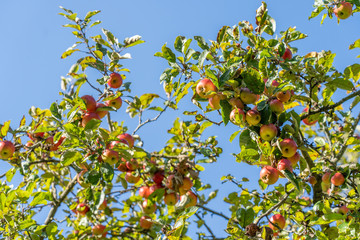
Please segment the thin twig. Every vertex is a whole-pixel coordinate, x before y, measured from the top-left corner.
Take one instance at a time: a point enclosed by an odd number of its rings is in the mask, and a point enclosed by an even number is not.
[[[216,239],[216,237],[211,229],[206,223],[207,222],[203,221],[204,226],[210,234],[213,239]],[[195,216],[200,220],[202,220],[202,219],[197,212],[196,214],[195,212]]]

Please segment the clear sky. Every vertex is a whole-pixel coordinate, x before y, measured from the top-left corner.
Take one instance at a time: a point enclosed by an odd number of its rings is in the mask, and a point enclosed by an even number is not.
[[[165,42],[172,47],[176,36],[181,35],[189,38],[199,34],[208,40],[215,39],[218,31],[224,25],[232,26],[243,20],[248,20],[255,25],[255,12],[262,1],[226,0],[221,1],[207,0],[194,1],[190,0],[177,1],[153,0],[124,1],[118,0],[67,0],[59,1],[39,0],[35,1],[21,0],[1,0],[0,29],[1,33],[0,42],[1,49],[0,68],[1,113],[0,122],[12,120],[12,126],[17,127],[20,119],[33,106],[48,108],[52,102],[60,99],[60,76],[65,76],[75,58],[60,60],[61,54],[76,41],[68,28],[61,27],[68,21],[58,14],[60,5],[77,12],[82,17],[90,10],[102,10],[95,18],[103,21],[102,27],[110,30],[120,39],[138,34],[147,42],[130,50],[133,59],[124,61],[124,65],[132,71],[127,76],[127,80],[132,82],[133,95],[154,92],[164,96],[162,87],[159,83],[159,77],[168,64],[164,60],[153,56]],[[358,50],[348,51],[348,45],[360,37],[360,32],[354,28],[360,21],[359,13],[338,25],[336,19],[326,19],[324,25],[320,25],[321,16],[311,20],[307,20],[312,10],[313,1],[279,0],[268,1],[269,13],[277,22],[277,33],[291,26],[309,35],[307,39],[299,41],[291,45],[299,48],[298,54],[303,55],[312,51],[331,50],[337,54],[335,65],[341,71],[348,65],[360,61],[355,57],[360,54]],[[231,133],[238,129],[230,124],[225,130],[221,127],[213,127],[211,134],[219,136],[220,145],[224,146],[224,153],[217,164],[205,166],[206,172],[201,175],[205,182],[211,182],[215,188],[221,188],[220,197],[209,206],[214,206],[229,215],[226,205],[218,205],[227,193],[238,190],[229,184],[220,185],[220,177],[229,173],[239,178],[246,177],[252,181],[248,188],[256,188],[260,169],[237,163],[229,153],[240,152],[237,139],[231,145],[228,140]],[[171,126],[171,122],[187,108],[193,108],[191,102],[185,99],[182,105],[184,108],[177,112],[169,111],[156,123],[144,128],[138,132],[145,142],[145,149],[152,151],[162,147],[167,138],[166,130]],[[116,116],[120,120],[125,120],[131,131],[136,127],[137,119],[128,119],[124,106]],[[215,219],[209,224],[215,226],[215,232],[221,236],[226,223]],[[0,174],[10,166],[0,162]],[[81,94],[95,94],[86,88]]]

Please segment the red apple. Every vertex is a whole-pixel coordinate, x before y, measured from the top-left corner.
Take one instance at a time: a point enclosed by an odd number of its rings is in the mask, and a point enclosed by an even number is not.
[[[2,159],[6,160],[12,157],[14,152],[15,152],[15,148],[13,143],[9,141],[1,141],[0,144],[0,159]]]
[[[292,51],[288,48],[286,48],[284,53],[281,57],[285,60],[291,60],[292,58]]]
[[[153,220],[148,216],[142,216],[140,219],[140,227],[144,229],[150,229],[153,223],[151,220]]]
[[[117,163],[119,159],[119,155],[118,152],[115,151],[110,149],[105,149],[102,154],[102,157],[103,161],[109,163],[111,165],[115,164]]]
[[[276,183],[279,177],[279,171],[277,169],[270,166],[264,166],[260,172],[260,178],[264,183],[268,185],[272,185],[272,184]]]
[[[314,176],[310,176],[308,179],[308,182],[312,185],[314,186],[317,182],[316,178]]]
[[[144,198],[148,198],[150,194],[150,191],[148,186],[142,186],[139,190],[139,196],[143,197]]]
[[[229,104],[235,108],[238,108],[243,110],[244,109],[244,105],[240,98],[232,98],[228,101],[229,103]]]
[[[108,84],[110,88],[118,88],[122,85],[123,81],[123,80],[120,74],[116,73],[111,73],[107,83]]]
[[[145,199],[142,204],[142,206],[144,213],[149,214],[151,214],[155,212],[157,208],[156,203],[154,203],[147,200],[149,199]]]
[[[277,134],[277,127],[273,124],[269,123],[271,124],[266,125],[262,125],[260,129],[260,136],[263,140],[267,141],[271,141]]]
[[[160,170],[156,172],[155,172],[152,178],[155,183],[160,184],[161,184],[165,176],[164,173],[164,171]]]
[[[126,162],[121,162],[123,163],[120,163],[118,167],[117,167],[119,171],[124,172],[130,171],[129,170],[126,165]]]
[[[294,167],[295,167],[298,162],[299,162],[301,157],[299,153],[297,151],[294,156],[286,158],[291,162],[293,168]]]
[[[282,102],[277,99],[272,99],[274,100],[271,100],[269,104],[270,106],[271,111],[277,114],[279,114],[283,112],[284,110],[284,106]]]
[[[131,159],[131,160],[126,162],[126,167],[129,169],[127,170],[133,171],[139,168],[139,165],[136,159]]]
[[[208,101],[211,108],[215,110],[217,110],[221,108],[220,103],[220,99],[221,101],[223,97],[224,96],[220,94],[216,94],[210,98],[209,99]]]
[[[330,182],[331,172],[326,172],[322,177],[322,182],[329,184],[330,184]]]
[[[76,208],[76,212],[83,216],[87,215],[86,214],[90,209],[88,205],[84,203],[79,203]]]
[[[177,203],[178,199],[178,197],[176,193],[174,192],[170,193],[166,193],[164,196],[164,202],[166,205],[173,206]]]
[[[197,197],[192,191],[188,191],[188,192],[180,197],[180,201],[182,201],[185,196],[188,198],[187,202],[184,207],[187,208],[192,206],[196,206],[197,202]]]
[[[285,222],[286,224],[285,218],[280,214],[276,214],[271,217],[269,222],[269,226],[273,231],[277,231],[279,228],[282,229],[285,227]],[[278,226],[275,226],[276,224]],[[275,225],[273,225],[274,223]]]
[[[243,110],[239,109],[233,109],[230,114],[230,121],[234,124],[239,126],[245,124],[245,114]]]
[[[166,183],[165,184],[167,188],[174,190],[175,186],[175,175],[172,174],[168,176],[166,180]]]
[[[42,138],[43,138],[45,133],[43,132],[32,133],[28,132],[27,134],[29,138],[33,141],[36,141]]]
[[[256,110],[249,110],[248,112],[247,110],[246,117],[246,121],[247,121],[249,125],[256,125],[261,121],[261,117],[260,113]]]
[[[121,140],[125,140],[127,141],[130,148],[132,148],[134,145],[134,141],[135,141],[133,137],[129,134],[128,133],[124,133],[117,136],[117,138]]]
[[[96,101],[92,96],[88,95],[85,95],[80,98],[84,100],[88,113],[89,112],[95,112],[96,110]]]
[[[154,184],[150,186],[149,189],[149,195],[150,195],[158,189],[163,188],[163,186],[159,184]]]
[[[338,213],[345,215],[347,215],[348,211],[349,213],[349,208],[348,210],[347,206],[344,205],[340,207],[338,211]]]
[[[193,187],[193,183],[191,179],[188,177],[184,177],[183,180],[183,182],[181,186],[184,190],[189,190]]]
[[[347,19],[352,13],[352,4],[348,2],[343,1],[334,8],[334,10],[333,10],[337,18],[338,17],[340,19]]]
[[[106,226],[105,226],[101,224],[98,224],[94,226],[93,225],[92,232],[95,235],[102,235],[102,237],[105,237],[106,235],[105,228],[106,230]],[[105,233],[105,235],[103,235],[104,233]]]
[[[287,159],[281,159],[278,163],[277,167],[279,174],[280,177],[285,177],[281,171],[282,170],[287,170],[291,172],[293,172],[292,166],[291,162]]]
[[[136,175],[136,173],[131,171],[127,171],[125,176],[125,180],[129,183],[135,184],[136,183],[140,180],[140,175]]]
[[[278,100],[284,103],[288,102],[290,100],[291,96],[291,92],[288,90],[286,91],[281,91],[276,93],[276,96]]]
[[[275,87],[279,86],[279,82],[278,82],[275,80],[273,80],[271,84],[271,88],[275,88]],[[269,94],[267,87],[265,85],[264,89],[264,93],[266,94]],[[266,84],[268,80],[269,79],[264,79],[264,83]]]
[[[96,119],[100,120],[100,117],[94,112],[87,112],[82,118],[82,127],[85,127],[90,120],[92,119]]]
[[[108,111],[104,110],[100,110],[100,108],[105,107],[106,107],[106,105],[102,103],[97,103],[96,105],[96,109],[95,113],[98,114],[98,115],[100,118],[101,119],[105,117],[107,115]]]
[[[240,97],[241,101],[245,104],[253,104],[255,103],[257,99],[257,95],[252,92],[247,88],[242,88],[240,93]]]
[[[120,97],[116,98],[111,100],[109,100],[105,102],[106,106],[110,106],[115,108],[116,109],[120,109],[120,108],[122,105],[122,101]]]
[[[335,185],[336,186],[341,186],[345,181],[345,179],[342,173],[338,172],[333,175],[335,176],[332,176],[331,181],[331,183]]]
[[[310,117],[306,118],[302,120],[304,124],[309,125],[309,126],[313,125],[317,123],[317,120],[313,120],[312,122],[309,118]],[[308,107],[304,108],[302,112],[304,112],[308,113]]]
[[[280,149],[282,153],[283,156],[289,158],[287,157],[291,157],[295,155],[297,151],[297,146],[294,140],[287,138],[288,139],[284,139],[279,145],[280,145]]]
[[[210,98],[215,95],[218,90],[217,88],[210,79],[205,78],[200,81],[199,82],[196,87],[196,93],[202,98]]]

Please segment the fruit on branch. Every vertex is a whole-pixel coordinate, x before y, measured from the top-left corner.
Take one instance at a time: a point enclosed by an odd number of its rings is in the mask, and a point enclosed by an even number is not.
[[[281,151],[283,156],[287,158],[291,157],[295,155],[297,151],[297,146],[294,140],[287,138],[282,141],[281,141],[279,145],[280,145],[280,151]]]
[[[246,120],[249,125],[256,125],[261,121],[261,117],[260,113],[256,110],[250,110],[246,112]]]
[[[196,93],[202,98],[210,98],[215,95],[218,90],[217,88],[210,79],[205,78],[200,81],[199,82],[196,87]]]
[[[142,206],[144,213],[149,214],[151,214],[155,212],[157,208],[156,203],[154,203],[150,201],[147,199],[145,199],[142,204]]]
[[[127,172],[128,170],[126,164],[126,162],[121,162],[117,168],[119,171],[123,172]]]
[[[308,179],[308,182],[312,185],[314,186],[317,182],[316,178],[314,176],[310,176]]]
[[[80,98],[85,102],[86,108],[88,112],[95,112],[96,110],[96,104],[97,104],[95,99],[91,96],[89,95],[85,95]]]
[[[352,13],[352,4],[348,2],[344,1],[343,1],[334,8],[333,11],[335,13],[336,17],[343,20],[348,18]]]
[[[287,159],[281,159],[278,163],[277,167],[279,174],[280,177],[285,177],[281,171],[282,170],[287,170],[291,172],[293,172],[293,170],[291,162]]]
[[[120,97],[117,97],[117,98],[110,100],[109,100],[105,102],[106,106],[114,107],[116,109],[120,109],[122,105],[122,101]]]
[[[0,159],[2,159],[6,160],[12,157],[15,151],[15,147],[13,143],[10,141],[1,141],[0,144]]]
[[[299,162],[301,157],[299,153],[297,151],[294,155],[294,156],[286,158],[291,162],[293,168],[295,167],[298,162]]]
[[[57,151],[59,147],[65,139],[65,136],[61,136],[59,140],[58,139],[57,143],[54,144],[53,140],[53,136],[48,137],[45,141],[47,141],[45,142],[51,145],[49,150],[52,151]]]
[[[326,172],[322,177],[322,182],[329,184],[330,184],[330,182],[331,172]]]
[[[135,184],[136,183],[140,180],[140,175],[136,174],[136,172],[131,171],[127,171],[125,175],[125,180],[129,183]]]
[[[277,114],[279,114],[283,112],[284,110],[284,106],[282,102],[277,99],[272,99],[274,100],[271,100],[269,104],[270,106],[271,111]]]
[[[98,115],[100,118],[101,119],[105,117],[107,115],[108,111],[104,110],[100,110],[100,108],[105,107],[106,107],[106,105],[102,103],[97,103],[96,105],[96,109],[95,113],[98,114]]]
[[[193,183],[191,179],[188,177],[184,177],[183,180],[181,187],[185,190],[189,190],[193,187]]]
[[[269,226],[272,230],[277,231],[279,228],[282,229],[285,227],[285,222],[286,224],[285,218],[280,214],[276,214],[272,216],[269,221]]]
[[[45,133],[43,132],[32,133],[28,132],[27,134],[29,138],[33,141],[36,141],[43,138]]]
[[[271,88],[275,88],[275,87],[279,86],[279,82],[278,82],[275,80],[274,79],[271,83]],[[265,84],[264,91],[264,93],[267,94],[269,94],[269,90],[267,88]],[[264,79],[264,83],[266,84],[267,83],[268,79]]]
[[[161,184],[164,178],[165,178],[164,172],[163,170],[159,170],[155,172],[152,178],[153,181],[158,184]]]
[[[76,208],[76,212],[82,216],[85,216],[86,214],[90,209],[88,205],[84,203],[79,203]]]
[[[139,165],[136,159],[131,159],[130,161],[126,161],[126,166],[129,171],[133,171],[139,168]]]
[[[102,154],[102,157],[103,161],[109,163],[111,165],[113,165],[117,163],[119,159],[119,155],[118,152],[115,151],[110,149],[105,149]]]
[[[281,57],[282,59],[287,60],[291,60],[292,58],[292,51],[288,48],[286,48],[284,53]]]
[[[276,98],[280,101],[284,103],[285,103],[289,101],[291,97],[291,93],[288,89],[287,91],[281,91],[276,93]]]
[[[158,184],[154,184],[150,186],[149,189],[149,195],[150,195],[158,189],[162,188],[163,186]]]
[[[97,236],[98,235],[102,235],[102,237],[105,237],[107,233],[106,231],[105,233],[106,226],[105,226],[101,224],[98,224],[92,227],[92,233]]]
[[[348,211],[349,213],[349,208],[346,208],[348,207],[344,205],[342,206],[338,209],[338,213],[345,215],[347,215]]]
[[[170,189],[174,190],[175,188],[175,176],[176,175],[172,174],[168,176],[165,183],[165,186]]]
[[[178,199],[178,197],[176,193],[174,192],[170,193],[166,193],[164,196],[164,202],[166,205],[173,206],[177,203]]]
[[[122,85],[123,81],[123,80],[120,74],[116,73],[111,73],[107,83],[110,88],[118,88]]]
[[[94,112],[87,112],[82,118],[82,123],[81,121],[82,127],[85,127],[90,120],[92,119],[96,119],[100,120],[100,117]]]
[[[335,185],[336,186],[341,186],[345,181],[345,179],[342,173],[338,172],[334,174],[331,179],[331,183]]]
[[[241,101],[245,104],[254,104],[257,100],[257,95],[252,92],[247,88],[242,88],[240,93],[240,97]]]
[[[221,94],[216,94],[210,98],[209,99],[208,101],[211,108],[215,110],[217,110],[221,108],[220,103],[220,101],[224,99],[224,96]]]
[[[308,117],[302,120],[304,124],[308,125],[309,126],[313,125],[317,123],[317,120],[310,121],[312,120],[308,119],[310,118]],[[307,107],[305,108],[304,108],[302,112],[308,113],[309,108]]]
[[[128,133],[124,133],[117,136],[117,138],[121,140],[126,140],[128,144],[128,145],[131,149],[134,145],[134,141],[135,141],[133,137],[129,134]]]
[[[238,108],[243,110],[244,108],[244,104],[241,100],[240,98],[234,98],[236,97],[232,98],[228,101],[230,105],[234,107],[234,108]]]
[[[277,169],[270,166],[264,166],[260,172],[260,178],[264,183],[268,185],[272,185],[272,184],[276,183],[279,177],[279,171]]]
[[[147,186],[142,186],[139,190],[139,196],[140,196],[144,198],[148,198],[150,194],[149,187]]]
[[[243,110],[235,108],[235,109],[232,110],[230,114],[230,121],[234,124],[240,126],[240,125],[244,125],[245,123],[245,114]]]
[[[152,220],[151,222],[152,218],[148,216],[142,216],[140,219],[139,224],[141,228],[146,229],[150,229],[153,224]]]
[[[186,208],[194,206],[196,206],[197,202],[197,197],[192,191],[188,191],[188,192],[180,197],[180,201],[184,201],[184,198],[187,198],[187,202],[184,207]]]
[[[267,141],[271,141],[277,134],[278,131],[276,126],[273,124],[271,123],[267,125],[262,125],[260,129],[260,136],[263,140]]]

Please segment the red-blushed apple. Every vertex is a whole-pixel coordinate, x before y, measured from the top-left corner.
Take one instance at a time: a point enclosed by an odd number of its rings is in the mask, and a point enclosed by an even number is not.
[[[165,178],[164,172],[163,170],[159,170],[155,172],[152,178],[155,183],[157,184],[161,184],[164,178]]]
[[[111,100],[109,100],[105,102],[106,106],[114,107],[116,109],[120,109],[122,105],[122,99],[119,97],[116,98]]]
[[[29,138],[33,141],[36,141],[43,138],[45,133],[43,132],[32,133],[28,132],[27,134]]]
[[[33,147],[34,143],[35,142],[29,141],[25,144],[25,149],[29,150],[31,147],[32,145]]]
[[[247,88],[242,88],[240,93],[240,97],[241,101],[245,104],[253,104],[255,103],[257,99],[257,95],[252,92],[252,91]]]
[[[140,175],[136,174],[136,172],[128,171],[127,171],[125,175],[125,180],[129,183],[135,184],[136,183],[140,180]]]
[[[84,169],[84,170],[81,171],[77,176],[77,181],[81,187],[86,188],[90,186],[90,183],[85,183],[83,175],[89,170]]]
[[[314,186],[317,182],[316,178],[314,176],[310,176],[308,179],[308,182],[312,185]]]
[[[148,198],[150,194],[150,191],[148,186],[142,186],[139,190],[139,196],[143,197],[144,198]]]
[[[15,147],[13,143],[10,141],[1,141],[0,144],[0,159],[6,160],[12,157],[15,151]]]
[[[217,88],[210,79],[205,78],[201,80],[200,80],[197,85],[196,88],[196,93],[202,98],[210,98],[215,95],[218,90]]]
[[[280,151],[281,151],[283,156],[287,158],[291,157],[295,155],[297,151],[297,146],[294,140],[287,138],[282,141],[281,141],[279,145],[280,145]]]
[[[298,162],[299,162],[301,157],[299,153],[297,151],[294,155],[294,156],[286,158],[291,162],[293,168],[295,167]]]
[[[338,211],[338,213],[345,215],[347,215],[348,211],[349,213],[349,208],[346,208],[348,207],[344,205],[340,207]]]
[[[264,183],[268,185],[272,185],[272,184],[276,183],[279,177],[279,171],[277,169],[270,166],[265,166],[261,169],[260,174],[260,178]]]
[[[118,170],[122,172],[126,172],[129,171],[126,165],[126,162],[121,162],[117,168]]]
[[[107,83],[110,88],[118,88],[122,85],[123,81],[123,80],[120,74],[116,73],[111,73],[110,75]]]
[[[105,226],[101,224],[98,224],[92,227],[92,233],[97,236],[100,235],[102,235],[102,237],[105,237],[107,233],[106,231],[105,233],[106,226]]]
[[[271,83],[271,89],[276,88],[278,85],[279,87],[279,82],[278,82],[275,80],[274,79]],[[265,84],[264,91],[264,92],[267,96],[269,94],[269,90],[267,88]],[[267,83],[268,79],[264,79],[264,83],[266,84]]]
[[[208,103],[209,101],[209,105],[212,109],[217,110],[221,108],[220,104],[220,100],[223,100],[224,96],[221,94],[215,94],[215,95],[210,98],[209,97]]]
[[[85,216],[86,214],[90,209],[88,205],[84,203],[79,203],[76,208],[76,212],[82,216]]]
[[[281,159],[278,163],[277,167],[279,174],[279,176],[283,178],[285,177],[281,171],[283,170],[287,170],[291,172],[293,172],[293,170],[291,162],[287,159]]]
[[[119,153],[113,150],[109,149],[105,149],[102,154],[102,157],[103,161],[109,163],[111,165],[112,165],[116,164],[119,160]]]
[[[281,91],[276,93],[276,98],[280,101],[284,103],[285,103],[289,101],[291,97],[291,93],[288,89],[287,91]]]
[[[292,58],[292,51],[288,48],[286,48],[284,53],[281,57],[283,58],[281,59],[287,60],[291,60]]]
[[[129,134],[128,133],[124,133],[117,136],[117,138],[121,140],[123,139],[127,141],[130,148],[132,148],[134,145],[134,141],[135,141],[133,137]]]
[[[139,165],[136,159],[132,159],[128,161],[126,161],[126,165],[129,171],[134,171],[139,168]]]
[[[238,108],[243,110],[244,108],[244,104],[241,100],[240,98],[236,98],[235,97],[231,98],[229,101],[228,99],[229,104],[235,108]]]
[[[152,202],[147,199],[145,199],[142,204],[143,212],[147,214],[151,214],[155,212],[157,208],[156,203]]]
[[[352,13],[352,4],[348,2],[344,1],[343,1],[334,8],[333,11],[335,13],[336,17],[343,20],[349,18]]]
[[[166,205],[173,206],[177,203],[178,199],[178,197],[176,193],[174,192],[170,193],[166,193],[164,196],[164,202]]]
[[[274,100],[271,100],[269,104],[271,111],[277,114],[279,114],[283,112],[284,110],[284,106],[282,102],[277,99],[272,99]]]
[[[59,140],[50,147],[50,151],[57,151],[59,147],[63,142],[66,138],[65,136],[61,136]]]
[[[322,177],[322,182],[329,184],[330,184],[330,182],[331,172],[325,172],[323,176]]]
[[[181,187],[185,190],[190,190],[193,186],[193,181],[188,177],[184,177],[183,180]]]
[[[249,125],[256,125],[261,121],[261,117],[260,113],[256,110],[250,110],[246,112],[246,120]]]
[[[311,121],[309,118],[309,117],[302,120],[304,124],[309,126],[313,125],[317,123],[317,120],[315,120]],[[309,110],[307,106],[306,108],[304,108],[302,112],[308,113],[308,109]]]
[[[271,123],[267,125],[262,125],[260,129],[260,136],[263,140],[267,141],[271,141],[277,134],[278,131],[276,125],[275,125]]]
[[[101,119],[105,117],[107,115],[108,111],[104,110],[101,110],[101,108],[106,107],[106,105],[102,103],[97,103],[96,105],[96,109],[95,113],[98,114],[98,115],[100,118]]]
[[[230,121],[234,124],[240,126],[245,124],[245,114],[243,110],[239,109],[236,109],[236,108],[232,110],[230,114]]]
[[[188,198],[187,202],[184,207],[186,208],[194,206],[196,206],[197,202],[197,196],[192,191],[188,191],[188,192],[180,197],[180,201],[182,201],[185,196]]]
[[[276,214],[272,216],[269,221],[269,227],[274,231],[276,231],[280,229],[278,228],[283,229],[285,226],[285,222],[286,224],[285,218],[280,214]]]
[[[96,101],[92,96],[88,95],[85,95],[80,98],[85,102],[86,108],[88,112],[95,112],[96,110]]]
[[[151,217],[147,216],[142,216],[140,219],[139,224],[142,229],[146,229],[147,230],[151,228],[153,224],[152,219]]]
[[[90,120],[92,119],[96,119],[101,120],[99,116],[94,112],[87,112],[82,118],[82,123],[81,121],[82,127],[85,127]]]
[[[105,210],[107,206],[107,201],[108,200],[104,199],[103,203],[100,205],[98,209],[101,210]]]
[[[341,186],[343,183],[344,185],[345,179],[342,173],[338,172],[334,174],[331,178],[331,183],[335,185],[336,186]]]

